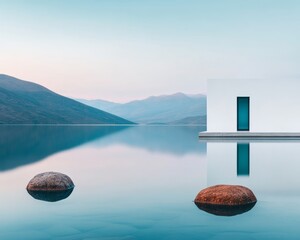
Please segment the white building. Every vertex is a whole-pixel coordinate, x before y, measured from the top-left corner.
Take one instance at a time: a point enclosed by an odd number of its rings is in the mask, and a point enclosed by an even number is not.
[[[299,136],[300,130],[300,80],[237,80],[209,80],[207,92],[207,132],[200,133],[200,137],[221,136],[273,136]]]

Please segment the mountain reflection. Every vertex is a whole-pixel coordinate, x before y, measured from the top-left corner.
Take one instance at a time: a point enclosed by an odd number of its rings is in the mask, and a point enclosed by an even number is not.
[[[24,126],[2,125],[0,128],[0,171],[6,171],[24,165],[36,162],[58,152],[73,148],[93,140],[98,140],[93,143],[94,146],[99,147],[107,146],[115,144],[123,144],[132,147],[136,147],[145,149],[149,151],[164,152],[178,155],[182,155],[190,153],[202,154],[206,154],[206,143],[199,143],[198,138],[198,132],[204,129],[200,127],[146,126],[137,126],[133,127],[125,126],[58,126],[51,125],[47,126]]]
[[[108,127],[96,126],[0,126],[0,171],[5,171],[24,165],[36,162],[47,157],[52,154],[72,148],[93,140],[104,137],[128,128],[127,126],[112,126]]]
[[[127,129],[124,131],[104,139],[97,141],[93,144],[100,147],[100,146],[109,145],[115,143],[124,144],[128,146],[140,148],[145,149],[152,152],[161,152],[168,153],[176,155],[183,155],[192,153],[199,154],[206,154],[206,142],[199,142],[198,133],[205,130],[205,127],[197,126],[136,126]]]

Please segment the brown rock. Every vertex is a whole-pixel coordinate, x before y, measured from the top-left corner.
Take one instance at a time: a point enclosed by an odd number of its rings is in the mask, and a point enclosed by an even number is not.
[[[198,208],[205,211],[216,215],[227,216],[231,216],[243,213],[250,210],[256,204],[257,200],[255,196],[251,190],[247,188],[242,186],[232,185],[217,185],[205,189],[199,192],[194,201]]]
[[[64,191],[69,190],[74,188],[74,184],[71,178],[64,174],[56,172],[44,172],[46,173],[41,173],[37,175],[32,179],[30,181],[27,186],[27,190],[32,191]]]
[[[217,185],[215,186],[209,187],[199,192],[194,201],[198,203],[201,203],[217,205],[243,205],[253,203],[257,201],[256,197],[255,196],[251,190],[245,187],[236,185]]]

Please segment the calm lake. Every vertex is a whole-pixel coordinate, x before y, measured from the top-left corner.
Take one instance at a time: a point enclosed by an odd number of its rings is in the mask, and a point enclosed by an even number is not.
[[[141,126],[130,127],[122,126],[0,126],[0,188],[1,192],[0,219],[0,239],[103,239],[107,240],[126,239],[223,239],[299,239],[300,231],[300,142],[295,141],[251,142],[201,142],[198,138],[198,132],[205,130],[201,127]],[[234,216],[217,216],[198,209],[193,200],[201,189],[217,184],[239,184],[249,187],[256,195],[258,202],[250,211]],[[44,171],[58,171],[66,174],[74,180],[75,187],[70,196],[60,201],[52,202],[34,199],[26,190],[26,185],[33,176]]]

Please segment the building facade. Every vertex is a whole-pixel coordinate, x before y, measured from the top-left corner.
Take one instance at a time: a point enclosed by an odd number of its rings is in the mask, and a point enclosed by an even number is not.
[[[207,93],[207,133],[212,132],[263,132],[268,133],[275,132],[286,132],[291,133],[296,132],[300,132],[300,80],[237,80],[213,80],[208,80]]]

